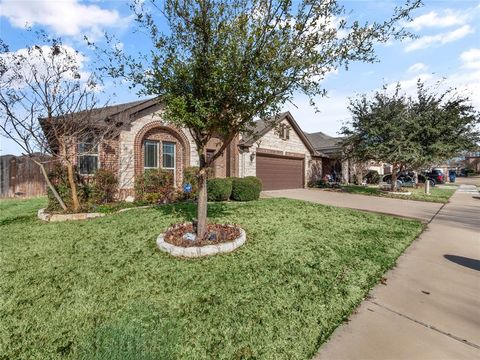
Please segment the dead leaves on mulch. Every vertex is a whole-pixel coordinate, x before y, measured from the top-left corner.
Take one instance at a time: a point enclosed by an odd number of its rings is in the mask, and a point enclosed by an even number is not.
[[[186,247],[212,245],[232,241],[236,239],[240,236],[240,232],[238,228],[230,225],[220,224],[208,224],[205,238],[192,241],[187,240],[182,237],[187,233],[193,233],[193,224],[179,224],[171,227],[167,230],[164,236],[164,240],[169,243],[177,246]]]

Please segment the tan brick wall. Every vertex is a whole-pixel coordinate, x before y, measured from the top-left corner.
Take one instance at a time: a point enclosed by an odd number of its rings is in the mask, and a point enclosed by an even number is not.
[[[119,145],[120,149],[119,164],[119,183],[123,193],[131,195],[134,185],[135,174],[143,172],[143,141],[150,137],[153,140],[168,140],[176,143],[176,184],[181,185],[183,174],[182,170],[186,166],[193,166],[198,165],[198,158],[193,140],[188,130],[184,129],[178,129],[162,119],[161,112],[151,114],[147,115],[133,121],[128,129],[122,130],[120,134]]]

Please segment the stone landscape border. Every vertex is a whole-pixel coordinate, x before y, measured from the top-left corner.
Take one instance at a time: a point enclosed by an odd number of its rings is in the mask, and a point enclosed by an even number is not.
[[[165,232],[159,235],[156,242],[159,249],[175,257],[195,258],[214,255],[222,253],[228,253],[233,251],[243,245],[246,241],[246,233],[242,228],[231,225],[227,225],[236,228],[240,231],[240,236],[236,239],[232,241],[213,245],[186,247],[177,246],[169,243],[164,240]]]
[[[37,216],[40,220],[48,222],[56,222],[71,221],[84,220],[96,218],[103,217],[108,214],[104,213],[79,213],[63,214],[47,213],[45,207],[37,211]],[[133,207],[121,209],[115,212],[110,214],[120,213],[131,210],[136,209],[143,209],[152,207],[152,205],[143,206]]]
[[[101,217],[107,215],[103,213],[83,213],[61,214],[57,214],[47,213],[45,208],[41,208],[43,209],[38,210],[37,216],[41,220],[49,222],[59,222],[75,220],[83,220]]]

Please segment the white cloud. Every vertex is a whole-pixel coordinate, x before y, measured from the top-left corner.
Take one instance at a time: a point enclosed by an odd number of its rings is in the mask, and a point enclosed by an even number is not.
[[[326,97],[320,97],[315,100],[320,112],[316,112],[314,108],[310,105],[308,97],[303,95],[299,95],[295,96],[294,101],[295,106],[293,105],[286,106],[285,111],[290,111],[303,130],[310,133],[321,131],[332,136],[338,136],[338,132],[346,121],[351,119],[351,115],[348,109],[349,100],[347,95],[334,91],[330,91]]]
[[[410,22],[405,24],[405,27],[414,29],[418,31],[424,28],[431,27],[448,27],[461,25],[465,25],[469,18],[468,12],[454,11],[450,9],[445,9],[441,15],[436,11],[431,11],[427,13],[414,18],[414,20]]]
[[[5,64],[8,70],[4,73],[0,79],[0,85],[12,78],[17,79],[12,83],[18,88],[22,88],[32,81],[34,75],[41,80],[51,78],[52,66],[47,66],[52,58],[56,69],[66,69],[62,78],[68,81],[74,79],[78,74],[80,82],[87,82],[91,74],[85,70],[85,64],[88,59],[83,55],[70,46],[62,45],[58,54],[52,55],[53,48],[47,45],[39,47],[34,47],[29,49],[25,48],[20,49],[14,52],[0,54],[0,58]],[[13,61],[17,64],[15,66],[11,65]]]
[[[89,35],[91,37],[99,36],[106,27],[120,27],[128,24],[129,20],[122,18],[117,10],[112,10],[104,9],[97,5],[87,4],[82,3],[78,0],[46,1],[40,1],[28,0],[24,1],[12,0],[1,0],[0,7],[0,14],[8,19],[13,26],[21,28],[28,26],[40,25],[48,28],[58,35],[65,36]]]
[[[428,70],[428,66],[423,63],[419,62],[420,63],[416,63],[409,67],[407,71],[410,73],[415,73],[424,72]]]
[[[457,94],[469,97],[474,107],[480,110],[480,70],[474,71],[461,71],[448,75],[442,76],[429,73],[425,73],[417,75],[411,78],[405,79],[400,81],[402,92],[409,96],[416,96],[417,84],[418,79],[425,83],[428,87],[440,93],[449,89],[454,89]],[[398,83],[389,83],[386,91],[393,92],[397,84]]]
[[[399,83],[403,92],[410,96],[415,96],[417,88],[417,83],[419,79],[423,82],[429,82],[434,80],[435,76],[430,73],[420,73],[410,78],[404,79],[397,82],[391,83],[387,85],[387,91],[392,92],[394,91],[398,83]]]
[[[460,58],[463,63],[463,67],[470,69],[480,69],[480,48],[472,48],[467,51],[463,52],[460,56]]]
[[[475,31],[470,25],[465,25],[452,31],[438,34],[436,35],[423,36],[417,39],[407,42],[406,43],[405,51],[409,52],[430,47],[436,45],[441,45],[459,40]]]

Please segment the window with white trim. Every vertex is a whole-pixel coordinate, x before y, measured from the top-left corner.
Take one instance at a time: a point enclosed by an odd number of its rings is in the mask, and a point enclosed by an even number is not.
[[[93,136],[88,136],[83,139],[77,143],[77,163],[80,175],[93,175],[99,167],[99,158],[98,143]]]
[[[162,142],[162,168],[167,169],[175,169],[175,143],[169,142]]]
[[[144,142],[144,169],[151,169],[158,168],[158,161],[159,145],[159,141],[154,141],[148,140]]]

